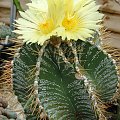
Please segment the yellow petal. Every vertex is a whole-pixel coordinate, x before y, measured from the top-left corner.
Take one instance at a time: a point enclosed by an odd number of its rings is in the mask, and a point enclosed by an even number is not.
[[[73,0],[65,0],[65,12],[66,16],[70,16],[71,15],[73,10],[74,4]]]

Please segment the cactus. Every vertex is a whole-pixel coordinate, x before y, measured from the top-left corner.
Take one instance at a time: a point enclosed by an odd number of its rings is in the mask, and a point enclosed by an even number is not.
[[[115,62],[106,52],[94,45],[86,41],[76,40],[78,41],[62,41],[61,38],[51,37],[50,40],[46,41],[42,47],[36,43],[30,44],[24,44],[17,54],[16,52],[13,62],[13,88],[17,96],[19,101],[22,105],[24,109],[24,112],[26,116],[26,120],[60,120],[107,120],[114,115],[106,111],[108,103],[115,102],[114,96],[117,90],[118,81],[118,77]]]
[[[13,34],[12,31],[9,26],[5,25],[6,24],[1,24],[0,27],[0,39],[6,38],[6,36],[8,36],[12,38],[16,36],[14,32]]]

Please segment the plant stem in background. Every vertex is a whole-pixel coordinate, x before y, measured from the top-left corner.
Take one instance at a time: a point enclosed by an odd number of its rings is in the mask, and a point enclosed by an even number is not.
[[[11,2],[11,11],[10,15],[11,13],[10,18],[10,26],[11,30],[14,30],[14,28],[13,24],[16,17],[16,7],[13,1],[13,0]]]

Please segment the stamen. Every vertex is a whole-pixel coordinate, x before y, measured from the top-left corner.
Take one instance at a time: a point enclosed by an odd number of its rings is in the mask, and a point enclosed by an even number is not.
[[[48,19],[48,20],[45,21],[47,22],[41,23],[39,24],[38,29],[44,33],[44,34],[48,34],[48,33],[52,32],[52,31],[55,27],[52,19]]]
[[[74,29],[77,25],[78,27],[79,21],[79,19],[75,16],[70,18],[66,17],[65,17],[62,23],[63,27],[64,26],[66,30],[69,30],[67,31]]]

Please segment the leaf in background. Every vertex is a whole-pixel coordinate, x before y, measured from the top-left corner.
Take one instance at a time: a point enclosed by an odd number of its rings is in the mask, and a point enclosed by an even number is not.
[[[13,0],[13,1],[15,5],[19,11],[23,11],[23,9],[22,8],[19,0]]]

